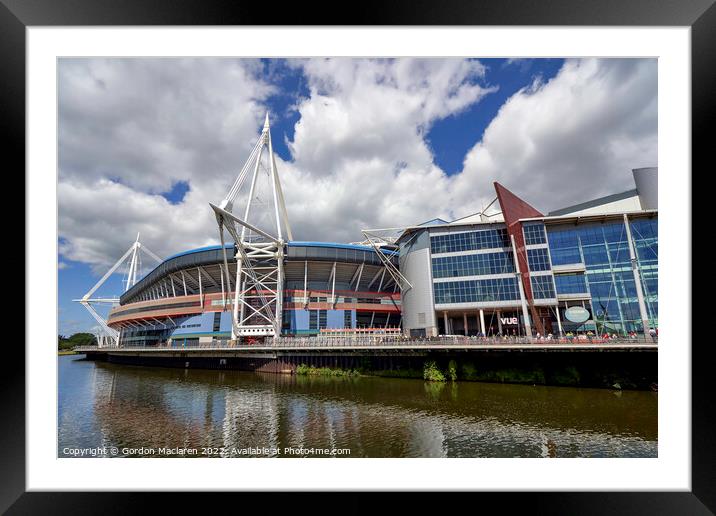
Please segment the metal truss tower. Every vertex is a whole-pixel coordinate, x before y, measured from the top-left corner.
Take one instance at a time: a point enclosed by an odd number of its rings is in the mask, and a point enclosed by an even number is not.
[[[93,298],[92,296],[120,266],[124,264],[128,266],[124,281],[125,285],[125,292],[133,286],[141,275],[141,252],[145,252],[159,264],[163,260],[141,243],[138,232],[136,240],[124,254],[82,298],[73,300],[84,306],[90,314],[99,324],[94,330],[97,337],[98,347],[115,346],[119,344],[119,332],[108,326],[106,320],[94,309],[93,304],[105,304],[114,305],[119,303],[119,298]]]
[[[407,279],[392,262],[390,257],[384,253],[383,246],[394,246],[400,236],[405,230],[405,228],[385,228],[381,229],[365,229],[361,230],[365,240],[359,244],[367,244],[373,247],[377,255],[394,281],[400,288],[402,293],[412,288],[412,285]]]
[[[293,240],[271,142],[269,118],[267,114],[261,135],[224,200],[218,206],[209,203],[215,213],[223,250],[225,280],[231,292],[231,280],[228,270],[228,261],[224,244],[224,228],[228,231],[236,246],[236,277],[232,315],[232,340],[248,336],[280,336],[282,323],[282,298],[284,278],[284,234],[289,240]],[[248,189],[242,219],[233,214],[234,203]]]

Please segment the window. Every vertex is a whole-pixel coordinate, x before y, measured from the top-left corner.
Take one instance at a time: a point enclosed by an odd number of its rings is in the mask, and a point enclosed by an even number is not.
[[[519,299],[519,292],[516,277],[503,278],[434,283],[435,304],[461,303],[471,303],[510,300],[515,300]]]
[[[605,245],[602,243],[597,245],[589,245],[583,247],[584,258],[584,262],[587,266],[592,265],[598,265],[609,264],[609,256]]]
[[[318,328],[318,310],[310,310],[309,313],[309,329],[313,330],[317,330]]]
[[[557,294],[585,294],[588,292],[584,274],[559,274],[554,276]]]
[[[525,240],[526,245],[544,244],[546,241],[543,224],[539,223],[537,224],[530,224],[524,225],[523,229]]]
[[[344,328],[352,328],[352,311],[350,310],[345,310],[344,313]]]
[[[531,278],[531,282],[533,293],[533,297],[536,299],[548,299],[555,298],[554,284],[551,275],[545,275],[543,276],[534,276]]]
[[[327,311],[325,310],[320,310],[319,313],[319,329],[325,329],[327,326]]]
[[[550,263],[547,248],[540,248],[538,249],[528,249],[527,251],[529,266],[530,271],[543,271],[550,270]]]
[[[431,235],[431,249],[432,253],[443,253],[507,247],[511,245],[506,229],[492,229],[486,230],[452,234],[443,234]]]
[[[496,253],[465,255],[460,256],[438,257],[432,259],[432,269],[434,278],[469,276],[491,275],[515,272],[513,256],[512,252],[500,252]]]

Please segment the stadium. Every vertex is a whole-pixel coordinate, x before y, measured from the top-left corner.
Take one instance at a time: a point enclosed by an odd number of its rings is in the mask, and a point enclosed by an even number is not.
[[[518,335],[527,337],[576,333],[652,334],[658,326],[658,196],[656,168],[633,169],[635,188],[543,214],[496,182],[494,201],[481,211],[453,221],[438,219],[407,227],[361,230],[366,240],[350,243],[294,241],[273,153],[268,115],[262,133],[226,197],[217,205],[209,203],[216,217],[221,244],[182,252],[162,260],[137,240],[108,272],[80,301],[100,324],[97,335],[99,346],[190,346],[222,341],[254,342],[268,338],[403,335],[407,337]],[[92,298],[96,289],[123,264],[128,266],[125,292],[118,298]],[[137,278],[142,251],[160,263],[144,277]],[[113,305],[106,320],[92,306],[101,302]]]
[[[287,242],[284,263],[283,313],[281,331],[282,335],[315,335],[324,330],[349,329],[361,332],[390,331],[400,327],[400,296],[397,286],[372,248],[363,246],[314,242]],[[123,294],[117,307],[111,311],[107,324],[121,332],[121,342],[146,345],[168,342],[187,344],[231,338],[233,298],[225,287],[225,275],[221,246],[215,246],[183,252],[167,259]],[[253,313],[244,319],[245,336],[265,334],[262,313]],[[244,300],[253,308],[244,311],[259,310],[261,301],[255,292]],[[229,266],[230,285],[236,285],[236,270]],[[235,251],[232,244],[227,250],[233,255]]]

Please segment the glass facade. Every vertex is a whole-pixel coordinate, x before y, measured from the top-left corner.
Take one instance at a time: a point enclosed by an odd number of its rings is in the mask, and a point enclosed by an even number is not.
[[[549,244],[550,254],[553,266],[583,263],[579,247],[579,240],[577,234],[577,230],[570,226],[569,229],[548,228]]]
[[[591,295],[594,320],[598,331],[623,333],[631,331],[643,332],[630,256],[626,228],[622,219],[600,223],[589,223],[577,226],[551,226],[547,227],[550,253],[553,265],[584,264],[586,288]],[[637,263],[642,279],[642,285],[650,324],[658,326],[658,240],[657,219],[640,218],[630,221],[632,234],[637,252]],[[578,279],[564,275],[556,275],[557,290],[561,293],[575,293],[574,289],[583,288]]]
[[[513,254],[510,252],[503,252],[455,256],[432,258],[432,268],[433,278],[439,278],[469,276],[491,275],[515,272]]]
[[[657,219],[638,219],[630,221],[632,236],[636,249],[637,261],[643,285],[643,292],[650,321],[655,324],[658,323],[658,224]]]
[[[474,280],[447,282],[439,282],[434,284],[435,304],[461,303],[470,303],[500,301],[511,301],[519,299],[519,293],[516,276],[507,278],[500,278],[480,280]]]
[[[536,249],[527,249],[528,262],[530,271],[545,271],[550,270],[550,264],[548,250],[545,248],[540,248]]]
[[[542,275],[538,276],[532,276],[531,279],[532,292],[535,299],[553,299],[556,297],[552,275]]]
[[[584,274],[578,273],[574,273],[570,274],[558,274],[554,276],[557,294],[587,294],[588,292]]]
[[[510,239],[506,229],[503,228],[444,235],[431,235],[431,253],[443,253],[469,251],[485,249],[502,248],[511,246]]]
[[[531,245],[542,244],[546,243],[546,239],[544,229],[544,225],[541,223],[525,223],[523,227],[524,236],[526,245]]]

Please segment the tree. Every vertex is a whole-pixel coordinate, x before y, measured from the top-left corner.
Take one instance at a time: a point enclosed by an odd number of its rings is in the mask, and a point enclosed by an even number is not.
[[[58,334],[58,349],[63,350],[72,348],[78,346],[86,346],[97,345],[96,338],[92,333],[80,332],[72,335],[68,338]]]

